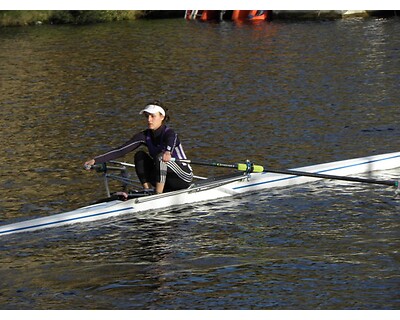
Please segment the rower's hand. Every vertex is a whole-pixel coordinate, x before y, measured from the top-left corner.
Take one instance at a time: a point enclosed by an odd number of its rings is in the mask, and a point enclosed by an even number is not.
[[[167,151],[163,153],[162,160],[163,162],[167,162],[171,161],[172,157],[171,158],[171,153],[168,151]]]
[[[84,163],[84,167],[86,170],[90,170],[93,165],[95,164],[95,160],[94,159],[90,159],[92,160],[89,160]]]

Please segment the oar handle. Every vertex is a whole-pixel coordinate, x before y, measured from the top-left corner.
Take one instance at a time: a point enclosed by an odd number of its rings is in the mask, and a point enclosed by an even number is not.
[[[120,167],[112,166],[107,165],[107,163],[98,163],[100,164],[88,165],[84,165],[85,170],[95,170],[98,172],[106,172],[109,170],[113,170],[126,171],[126,169],[124,166]]]

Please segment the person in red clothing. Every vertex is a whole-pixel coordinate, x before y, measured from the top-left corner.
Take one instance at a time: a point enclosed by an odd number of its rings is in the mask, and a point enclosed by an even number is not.
[[[120,146],[94,158],[85,162],[85,167],[88,168],[94,164],[107,162],[121,157],[143,145],[147,146],[148,153],[142,150],[137,152],[134,158],[136,173],[145,190],[155,189],[155,193],[160,193],[187,188],[193,180],[193,174],[190,165],[176,161],[171,161],[172,157],[177,160],[187,159],[179,138],[175,131],[165,124],[169,119],[167,113],[167,109],[157,100],[146,105],[144,109],[139,112],[145,116],[147,123],[147,129],[137,133],[129,140]]]

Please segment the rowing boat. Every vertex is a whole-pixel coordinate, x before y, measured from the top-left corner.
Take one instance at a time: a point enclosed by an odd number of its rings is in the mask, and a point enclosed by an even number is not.
[[[344,177],[355,174],[360,174],[380,170],[387,170],[400,167],[400,152],[391,153],[333,162],[287,170],[287,174],[281,173],[272,173],[267,170],[256,172],[250,170],[243,172],[235,172],[229,175],[202,180],[194,183],[187,189],[152,195],[141,196],[124,201],[120,200],[105,201],[68,212],[53,215],[0,226],[0,236],[22,232],[32,231],[75,223],[89,222],[125,214],[135,214],[146,211],[153,211],[200,202],[210,201],[265,189],[281,188],[311,182],[319,178]],[[397,182],[390,182],[389,185],[398,186]],[[314,176],[304,176],[308,173]],[[360,178],[360,182],[364,181]]]

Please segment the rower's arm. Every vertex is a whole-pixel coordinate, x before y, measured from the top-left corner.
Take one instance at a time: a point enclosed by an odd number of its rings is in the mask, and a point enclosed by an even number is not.
[[[103,163],[119,158],[136,149],[140,146],[140,145],[145,144],[145,137],[143,132],[140,132],[134,136],[129,140],[120,146],[105,153],[105,154],[95,157],[94,159],[96,163]]]

